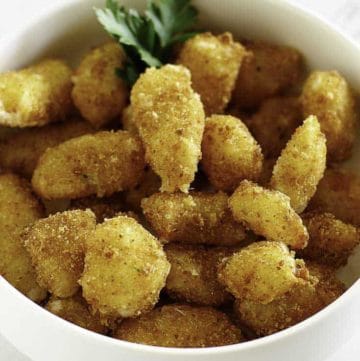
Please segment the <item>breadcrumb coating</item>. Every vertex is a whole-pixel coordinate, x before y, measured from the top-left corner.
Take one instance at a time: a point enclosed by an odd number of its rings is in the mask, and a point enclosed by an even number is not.
[[[262,42],[251,42],[246,45],[246,49],[251,55],[245,58],[240,69],[233,94],[233,101],[240,109],[254,108],[260,105],[261,102],[267,98],[280,94],[289,88],[298,85],[301,81],[303,70],[303,60],[301,54],[296,50],[288,47]]]
[[[202,166],[212,185],[217,189],[225,191],[233,191],[243,179],[258,180],[262,170],[263,157],[260,146],[252,136],[246,126],[240,119],[227,115],[214,115],[206,119],[205,127],[202,144]]]
[[[0,74],[0,124],[10,127],[21,127],[42,126],[48,123],[60,120],[65,120],[73,109],[71,98],[71,89],[72,89],[71,76],[72,70],[61,60],[49,59],[27,68],[17,71],[11,71]]]
[[[300,253],[303,258],[312,260],[322,264],[328,265],[337,268],[346,264],[348,258],[354,249],[360,242],[360,236],[358,228],[350,224],[345,223],[335,218],[335,216],[329,213],[309,213],[301,215],[310,237],[308,246],[304,249]]]
[[[319,122],[315,116],[310,116],[304,122],[295,132],[283,150],[274,167],[270,185],[274,189],[280,191],[289,197],[292,208],[298,213],[303,212],[316,190],[318,184],[324,174],[326,166],[326,140],[324,135],[321,131]]]
[[[309,210],[319,210],[319,211],[332,213],[335,217],[344,222],[352,224],[356,226],[360,226],[360,176],[355,172],[344,169],[327,169],[322,179],[319,183],[317,190],[308,207]]]
[[[29,256],[24,247],[21,238],[21,233],[23,228],[34,222],[43,216],[43,209],[39,202],[33,195],[31,191],[30,184],[26,181],[13,174],[1,174],[0,180],[0,275],[26,296],[36,302],[40,302],[45,299],[47,294],[46,290],[40,287],[36,280],[36,275]]]
[[[160,291],[165,285],[166,278],[170,270],[170,265],[159,241],[147,231],[134,219],[126,216],[119,216],[108,220],[97,226],[93,235],[87,240],[85,262],[85,268],[80,281],[83,289],[83,296],[91,306],[93,311],[99,312],[103,322],[106,324],[120,317],[130,317],[137,316],[153,308],[158,300]]]
[[[132,109],[131,105],[129,105],[123,110],[121,118],[121,121],[123,129],[128,131],[132,134],[134,135],[138,135],[139,133],[134,121]]]
[[[102,131],[94,134],[81,136],[67,141],[55,147],[48,149],[41,157],[34,172],[32,183],[35,191],[42,197],[47,199],[76,198],[84,197],[95,194],[99,197],[108,196],[116,192],[132,188],[138,183],[142,176],[145,165],[143,148],[140,139],[125,131]]]
[[[88,306],[86,301],[78,294],[69,298],[63,299],[52,296],[47,303],[45,307],[48,311],[60,317],[65,320],[84,328],[95,332],[103,334],[107,331],[106,327],[101,324],[98,314],[93,315],[89,310]]]
[[[171,265],[171,269],[166,282],[166,290],[170,297],[176,300],[207,306],[219,306],[231,300],[231,296],[218,281],[217,276],[217,268],[219,264],[225,256],[230,256],[234,251],[230,248],[222,248],[220,247],[210,248],[198,245],[167,244],[164,249],[167,257]]]
[[[305,247],[309,238],[308,233],[303,224],[301,219],[291,207],[289,197],[278,191],[266,189],[254,183],[245,180],[241,182],[239,186],[229,199],[229,205],[233,215],[237,221],[242,223],[256,234],[263,236],[268,240],[279,241],[283,242],[294,249],[301,249]]]
[[[224,192],[213,193],[191,192],[187,194],[176,193],[172,194],[162,193],[156,193],[142,201],[142,207],[144,215],[158,236],[167,241],[194,244],[220,245],[225,246],[235,245],[241,242],[245,237],[245,231],[243,227],[235,221],[227,205],[228,197]]]
[[[94,214],[90,211],[73,210],[58,213],[37,221],[24,232],[22,237],[26,248],[29,253],[37,274],[37,280],[42,287],[46,289],[55,296],[63,298],[72,296],[78,291],[79,287],[78,281],[83,271],[84,265],[84,252],[86,240],[94,230],[96,222]]]
[[[30,179],[40,157],[47,149],[55,146],[69,139],[93,132],[92,127],[86,122],[75,119],[73,120],[55,124],[50,124],[40,128],[25,129],[18,132],[7,137],[4,141],[0,142],[0,167],[13,171]]]
[[[201,156],[201,142],[204,128],[205,118],[203,107],[199,95],[194,92],[191,87],[191,78],[189,70],[182,66],[166,65],[159,69],[149,68],[142,74],[133,87],[131,93],[131,104],[134,122],[138,129],[146,151],[146,160],[160,177],[162,181],[161,192],[174,192],[178,190],[187,193],[191,182],[194,180],[198,162]]]
[[[304,116],[315,115],[318,117],[322,131],[325,135],[327,140],[328,155],[328,159],[335,162],[345,160],[351,156],[352,149],[356,134],[355,130],[357,115],[354,95],[345,79],[336,71],[314,71],[308,77],[303,87],[301,98]]]
[[[235,311],[242,322],[253,330],[259,336],[265,336],[279,331],[294,325],[306,319],[322,309],[339,297],[345,290],[344,285],[337,279],[333,270],[328,268],[307,263],[313,282],[298,282],[286,293],[282,296],[267,304],[263,304],[246,300],[237,300],[235,303]]]
[[[142,344],[167,347],[212,347],[233,344],[241,342],[243,338],[240,330],[234,326],[225,314],[210,307],[197,307],[188,305],[174,304],[157,308],[146,314],[138,318],[124,320],[115,333],[115,337],[119,339]]]
[[[121,114],[127,103],[129,92],[126,85],[123,81],[116,73],[116,69],[121,68],[125,60],[124,54],[118,43],[111,42],[96,48],[86,54],[72,78],[74,85],[72,92],[72,98],[76,106],[79,110],[82,116],[97,128],[102,127]]]
[[[301,125],[302,120],[302,112],[301,105],[297,97],[293,97],[278,96],[276,97],[269,98],[262,102],[259,109],[249,120],[249,128],[255,139],[259,142],[265,157],[273,158],[279,156],[282,150],[290,139],[296,128]]]
[[[225,285],[228,291],[234,295],[237,299],[248,300],[265,304],[269,303],[289,291],[291,287],[304,277],[307,278],[307,273],[302,263],[294,259],[294,253],[289,251],[286,245],[280,242],[261,241],[253,243],[248,246],[241,249],[228,258],[223,261],[219,268],[218,276],[221,283]]]
[[[200,95],[205,111],[207,115],[222,113],[229,102],[234,88],[241,64],[246,54],[246,50],[240,43],[233,41],[232,34],[227,32],[216,36],[208,32],[197,35],[186,41],[181,50],[178,58],[177,63],[186,67],[191,71],[192,85],[193,89]]]

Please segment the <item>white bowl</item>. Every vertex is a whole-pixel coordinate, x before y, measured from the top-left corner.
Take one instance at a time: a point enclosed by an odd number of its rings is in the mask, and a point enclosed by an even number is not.
[[[347,292],[331,305],[309,319],[291,328],[264,338],[236,345],[204,349],[185,349],[163,348],[133,344],[96,334],[71,324],[51,314],[26,298],[0,277],[0,332],[22,352],[36,361],[77,361],[81,360],[94,361],[100,360],[113,361],[167,361],[197,360],[249,361],[288,360],[296,361],[311,360],[321,361],[356,333],[360,333],[360,281],[356,281],[360,274],[360,251],[340,273],[343,279],[350,287]],[[360,48],[334,28],[314,15],[283,0],[194,0],[200,11],[202,20],[206,28],[223,31],[228,30],[241,37],[258,38],[297,47],[305,56],[311,68],[328,69],[337,69],[349,80],[354,88],[360,91]],[[39,58],[50,55],[63,57],[74,63],[84,51],[104,39],[104,33],[95,18],[91,5],[103,6],[104,0],[77,0],[70,4],[58,6],[36,18],[33,22],[0,43],[0,71],[24,66]],[[145,1],[135,0],[122,0],[123,5],[143,6]],[[360,158],[360,147],[356,146],[354,161],[349,166],[355,165]]]

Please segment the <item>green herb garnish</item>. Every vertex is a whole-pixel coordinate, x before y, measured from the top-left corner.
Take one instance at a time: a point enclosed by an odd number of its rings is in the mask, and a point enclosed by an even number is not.
[[[127,9],[123,6],[119,6],[116,0],[107,0],[105,9],[95,9],[98,20],[104,26],[105,30],[121,44],[127,56],[127,60],[123,69],[117,69],[117,74],[125,80],[130,86],[133,85],[141,73],[148,67],[159,67],[169,61],[172,47],[177,43],[185,41],[197,33],[188,31],[196,24],[198,11],[190,4],[190,0],[148,0],[147,4],[147,8],[144,14],[139,14],[135,9]]]

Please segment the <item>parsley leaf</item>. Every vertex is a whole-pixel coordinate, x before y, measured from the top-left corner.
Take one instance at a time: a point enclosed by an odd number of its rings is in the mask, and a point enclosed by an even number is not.
[[[99,21],[108,33],[121,44],[127,56],[127,60],[123,69],[117,69],[117,74],[123,78],[130,86],[133,85],[141,73],[148,67],[159,67],[168,61],[172,46],[177,43],[185,41],[197,33],[188,31],[197,22],[197,10],[190,4],[190,0],[148,0],[147,9],[144,15],[139,14],[135,9],[127,9],[122,6],[119,6],[116,0],[107,0],[105,9],[95,9],[96,14]]]

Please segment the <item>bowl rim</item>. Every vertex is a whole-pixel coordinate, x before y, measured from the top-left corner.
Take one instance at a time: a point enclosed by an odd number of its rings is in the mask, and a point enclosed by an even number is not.
[[[182,348],[154,346],[135,343],[117,339],[90,331],[65,320],[53,314],[29,299],[10,284],[5,278],[0,275],[0,289],[4,288],[10,293],[27,304],[28,308],[31,312],[40,312],[43,316],[51,319],[56,323],[58,327],[69,333],[79,333],[84,337],[91,338],[95,341],[122,348],[128,351],[144,352],[171,356],[188,355],[196,356],[205,355],[222,355],[236,351],[244,351],[275,343],[280,340],[299,332],[303,331],[311,325],[317,324],[321,322],[330,314],[335,312],[357,292],[360,287],[360,279],[354,282],[339,298],[323,309],[312,316],[297,324],[286,329],[273,334],[252,340],[230,345],[204,348]],[[358,51],[360,56],[360,44],[336,25],[332,23],[321,15],[303,5],[293,2],[293,0],[260,0],[270,5],[285,8],[289,11],[298,12],[304,17],[311,21],[318,21],[319,25],[326,29],[331,35],[339,38],[344,42],[349,44]],[[71,8],[86,4],[83,0],[66,0],[66,2],[53,4],[52,6],[46,7],[35,16],[27,21],[25,21],[13,32],[0,38],[0,48],[7,47],[11,42],[20,37],[30,28],[45,20],[49,17],[55,16],[60,12],[71,10]]]

